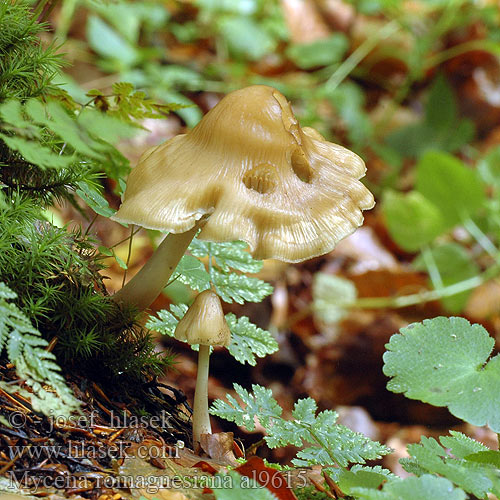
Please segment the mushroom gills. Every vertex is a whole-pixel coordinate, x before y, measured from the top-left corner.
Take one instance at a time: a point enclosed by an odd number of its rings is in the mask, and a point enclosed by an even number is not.
[[[243,182],[246,187],[261,194],[265,194],[274,191],[278,184],[277,176],[275,167],[268,163],[264,163],[258,165],[246,173],[243,178]]]

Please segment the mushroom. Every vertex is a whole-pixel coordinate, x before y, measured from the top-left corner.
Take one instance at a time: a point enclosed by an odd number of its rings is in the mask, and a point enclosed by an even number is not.
[[[208,410],[208,383],[210,348],[215,345],[228,346],[231,340],[231,335],[229,327],[225,319],[221,303],[217,294],[211,290],[205,290],[198,295],[184,316],[177,325],[174,335],[177,340],[187,341],[190,345],[199,344],[198,366],[193,411],[193,442],[199,445],[201,434],[211,434],[211,427]]]
[[[274,258],[287,262],[299,262],[330,252],[337,242],[354,231],[363,221],[362,210],[374,207],[374,197],[359,180],[365,174],[365,165],[361,158],[344,147],[328,142],[314,129],[300,126],[286,98],[271,86],[255,85],[227,94],[188,134],[177,136],[144,154],[129,176],[121,207],[113,218],[118,221],[170,232],[140,272],[114,296],[116,301],[134,305],[141,309],[148,307],[164,287],[195,234],[201,228],[199,238],[216,242],[242,240],[248,243],[252,255],[257,259]]]

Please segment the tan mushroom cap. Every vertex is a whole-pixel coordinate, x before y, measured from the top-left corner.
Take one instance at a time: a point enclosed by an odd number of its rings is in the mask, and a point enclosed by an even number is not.
[[[231,341],[231,333],[225,318],[220,300],[217,294],[211,290],[205,290],[198,295],[184,316],[179,322],[174,333],[175,338],[182,341],[186,341],[190,344],[215,345],[228,346]]]
[[[314,129],[300,127],[286,98],[273,87],[256,85],[227,94],[188,134],[180,135],[145,153],[129,176],[121,207],[113,219],[173,233],[182,233],[192,228],[202,216],[210,215],[201,232],[199,238],[216,242],[242,240],[248,243],[253,256],[258,259],[273,258],[289,262],[299,262],[331,251],[337,242],[355,230],[363,221],[362,210],[374,207],[373,195],[357,180],[365,174],[365,165],[361,158],[344,147],[328,142]]]

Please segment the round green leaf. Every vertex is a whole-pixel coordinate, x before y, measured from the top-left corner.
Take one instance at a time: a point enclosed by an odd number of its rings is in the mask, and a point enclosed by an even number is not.
[[[478,426],[488,425],[494,432],[500,432],[500,355],[488,360],[494,345],[494,341],[483,327],[477,324],[471,325],[466,319],[457,317],[438,317],[433,319],[410,325],[391,337],[390,341],[386,346],[388,350],[384,355],[384,373],[393,379],[388,382],[388,389],[397,393],[404,393],[409,399],[416,399],[437,406],[447,406],[452,414],[465,421]]]
[[[388,229],[395,242],[404,250],[412,252],[417,251],[423,246],[433,241],[435,237],[442,233],[444,229],[444,221],[437,207],[417,191],[413,191],[406,194],[399,193],[392,191],[387,191],[384,197],[382,208],[386,219]]]

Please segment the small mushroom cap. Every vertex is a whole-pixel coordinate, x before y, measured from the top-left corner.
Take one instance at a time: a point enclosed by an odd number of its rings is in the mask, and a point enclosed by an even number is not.
[[[180,135],[145,153],[129,176],[121,207],[113,218],[120,221],[179,234],[190,229],[205,215],[209,215],[199,238],[217,242],[242,240],[248,243],[253,256],[258,259],[273,258],[288,262],[299,262],[331,251],[337,242],[355,230],[363,221],[362,210],[374,207],[374,197],[358,179],[365,174],[365,166],[361,158],[344,147],[328,142],[314,129],[300,127],[286,98],[273,87],[256,85],[227,94],[188,134]]]
[[[186,341],[190,344],[215,345],[228,346],[231,341],[231,335],[229,327],[225,319],[221,303],[218,295],[211,290],[205,290],[198,295],[184,316],[179,322],[174,333],[175,338],[182,341]]]

